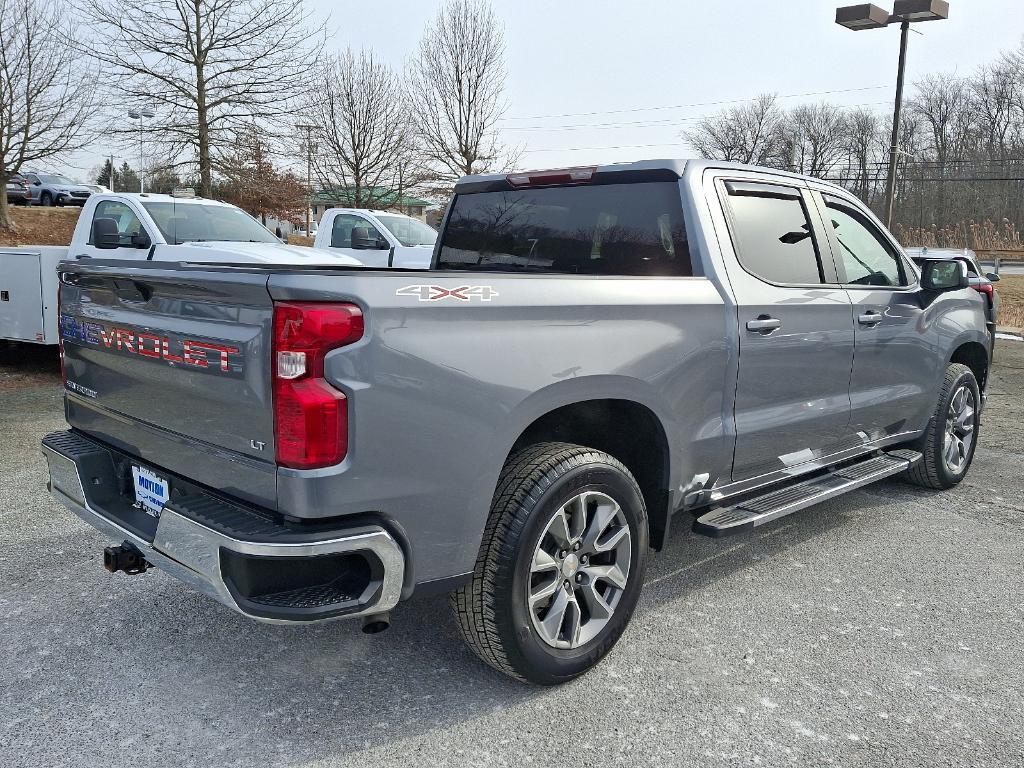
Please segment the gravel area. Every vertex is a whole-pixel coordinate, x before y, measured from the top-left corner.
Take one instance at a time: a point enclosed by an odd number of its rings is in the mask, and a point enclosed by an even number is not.
[[[640,607],[616,650],[591,674],[555,690],[517,685],[482,665],[460,644],[444,599],[413,601],[393,611],[393,628],[380,636],[363,636],[355,622],[283,629],[247,621],[155,570],[143,576],[108,575],[100,566],[104,539],[49,498],[38,444],[44,433],[64,426],[55,354],[16,348],[0,351],[0,684],[0,766],[131,765],[150,766],[518,766],[573,762],[597,766],[1007,766],[1024,764],[1024,678],[1020,638],[1024,637],[1024,343],[1000,342],[978,454],[968,479],[952,491],[935,495],[891,480],[780,520],[747,537],[717,541],[691,536],[681,524],[664,553],[654,556]]]

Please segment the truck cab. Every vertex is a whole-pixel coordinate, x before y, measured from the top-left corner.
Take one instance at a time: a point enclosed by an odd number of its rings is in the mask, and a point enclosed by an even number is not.
[[[398,213],[367,209],[333,208],[325,211],[321,218],[313,247],[318,250],[324,250],[347,255],[370,267],[425,268],[429,267],[438,233],[420,220]]]

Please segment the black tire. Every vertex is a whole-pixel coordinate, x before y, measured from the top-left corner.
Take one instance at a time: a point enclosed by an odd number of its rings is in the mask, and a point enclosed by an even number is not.
[[[972,463],[980,431],[980,410],[981,398],[978,383],[971,369],[964,365],[954,363],[947,367],[936,407],[925,433],[913,447],[923,453],[923,459],[902,475],[905,480],[918,486],[939,490],[948,489],[958,484],[966,475]],[[962,387],[967,387],[973,397],[974,405],[972,421],[972,439],[961,466],[956,469],[951,469],[944,456],[947,427],[947,417],[954,397]]]
[[[472,580],[452,594],[450,602],[463,638],[479,657],[494,668],[517,679],[541,685],[553,685],[569,681],[595,666],[612,648],[627,625],[636,606],[643,583],[649,539],[647,513],[639,487],[629,471],[617,459],[601,451],[566,443],[539,443],[517,452],[507,460],[496,488]],[[536,629],[526,599],[534,554],[553,516],[568,501],[586,490],[609,496],[620,508],[630,534],[628,574],[611,617],[593,639],[575,648],[560,649],[545,643]]]
[[[47,192],[43,192],[40,198],[40,204],[45,207],[49,207],[53,205],[52,196]]]

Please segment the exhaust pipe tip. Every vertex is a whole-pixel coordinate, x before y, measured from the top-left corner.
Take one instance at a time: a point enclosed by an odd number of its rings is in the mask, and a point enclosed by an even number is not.
[[[365,616],[362,621],[362,631],[366,634],[378,634],[387,630],[390,626],[390,615],[388,611],[382,613]]]

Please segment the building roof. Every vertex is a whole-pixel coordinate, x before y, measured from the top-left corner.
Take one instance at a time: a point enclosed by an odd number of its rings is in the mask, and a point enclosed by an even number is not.
[[[428,201],[403,195],[381,187],[368,187],[365,192],[374,207],[394,207],[427,206],[432,204]],[[352,188],[342,187],[320,189],[311,196],[310,200],[311,204],[322,204],[343,205],[350,208],[354,197]]]

